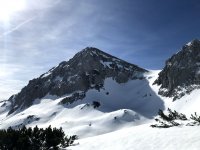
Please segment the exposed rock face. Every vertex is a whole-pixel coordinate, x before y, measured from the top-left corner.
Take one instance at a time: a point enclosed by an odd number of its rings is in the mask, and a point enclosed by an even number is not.
[[[111,77],[118,83],[124,83],[129,81],[127,80],[139,79],[143,79],[143,73],[148,71],[135,65],[126,62],[101,51],[95,48],[87,48],[76,54],[73,58],[68,61],[61,62],[58,66],[51,69],[46,73],[40,76],[39,78],[29,81],[28,85],[23,88],[20,93],[9,98],[9,100],[11,103],[11,109],[10,114],[18,109],[23,109],[32,105],[33,101],[36,99],[40,99],[47,95],[47,94],[61,96],[68,94],[72,94],[72,96],[67,98],[63,99],[62,103],[72,103],[76,100],[82,99],[85,97],[85,93],[90,89],[98,89],[103,88],[105,79]]]
[[[159,77],[158,78],[155,82],[155,84],[161,85],[161,86],[159,90],[159,94],[164,95],[162,96],[173,97],[175,101],[175,99],[180,98],[186,94],[186,93],[190,93],[192,90],[200,87],[200,41],[198,40],[194,40],[184,46],[183,47],[181,51],[180,51],[176,54],[166,61],[166,65],[163,70],[159,73]]]

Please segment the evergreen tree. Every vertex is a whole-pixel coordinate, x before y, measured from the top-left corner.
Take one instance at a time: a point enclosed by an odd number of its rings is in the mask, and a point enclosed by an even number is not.
[[[59,146],[66,147],[71,145],[77,138],[77,136],[71,136],[68,139],[61,127],[60,129],[54,128],[52,130],[51,126],[45,129],[39,129],[37,126],[32,129],[33,128],[26,128],[25,126],[18,130],[15,130],[10,127],[6,130],[0,130],[0,149],[3,150],[45,150],[52,149],[56,150],[59,149]]]

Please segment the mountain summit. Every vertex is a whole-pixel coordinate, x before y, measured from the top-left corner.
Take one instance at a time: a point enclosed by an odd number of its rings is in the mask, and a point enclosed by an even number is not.
[[[51,69],[47,72],[43,74],[38,78],[29,81],[28,85],[23,88],[19,93],[10,97],[9,100],[11,103],[11,109],[9,114],[19,109],[23,109],[31,106],[34,100],[43,98],[47,95],[54,95],[60,97],[64,95],[72,94],[72,96],[65,99],[60,103],[66,104],[71,103],[77,100],[80,100],[84,98],[86,93],[89,89],[94,89],[99,90],[104,87],[104,82],[106,78],[111,78],[117,83],[125,83],[130,80],[139,79],[143,79],[143,73],[148,72],[148,71],[137,66],[129,63],[106,53],[96,48],[91,47],[87,47],[78,53],[71,59],[69,61],[65,61],[61,62],[58,66]]]
[[[200,41],[196,39],[183,46],[183,48],[178,53],[174,55],[166,61],[166,64],[163,70],[159,73],[159,77],[158,78],[155,82],[155,84],[161,85],[159,92],[159,94],[163,95],[164,96],[174,97],[174,100],[181,97],[195,89],[200,88]]]

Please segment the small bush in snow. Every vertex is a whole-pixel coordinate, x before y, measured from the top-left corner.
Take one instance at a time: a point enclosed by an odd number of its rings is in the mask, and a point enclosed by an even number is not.
[[[195,121],[195,122],[200,123],[200,116],[198,116],[196,112],[195,112],[194,116],[192,113],[190,118]]]
[[[194,116],[192,113],[190,118],[192,121],[192,122],[187,124],[187,126],[191,126],[200,125],[200,115],[199,117],[195,111]]]
[[[178,120],[182,120],[183,121],[187,120],[187,118],[184,114],[176,112],[175,109],[173,112],[172,110],[168,108],[168,114],[166,114],[161,110],[160,109],[158,113],[159,117],[160,118],[156,118],[155,121],[159,123],[157,124],[151,125],[151,127],[163,128],[167,128],[175,126],[177,126],[182,125],[176,121]]]
[[[100,107],[101,104],[99,103],[101,102],[95,101],[94,100],[92,104],[94,108],[96,108]]]
[[[187,120],[187,119],[186,115],[185,115],[181,113],[179,113],[176,111],[174,110],[173,112],[172,110],[168,108],[169,116],[171,118],[174,120]]]
[[[161,110],[160,109],[158,113],[159,117],[154,120],[158,123],[156,124],[151,125],[151,127],[160,128],[167,128],[181,125],[192,126],[199,126],[200,124],[200,115],[199,117],[195,111],[194,116],[192,113],[190,119],[187,118],[185,114],[179,113],[176,111],[174,110],[173,112],[172,110],[168,108],[168,114],[166,114]],[[185,121],[187,122],[184,122]]]

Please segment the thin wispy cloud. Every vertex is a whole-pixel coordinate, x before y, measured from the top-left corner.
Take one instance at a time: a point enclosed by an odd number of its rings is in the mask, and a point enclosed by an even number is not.
[[[23,26],[24,25],[28,23],[33,20],[34,20],[35,17],[33,17],[29,19],[24,21],[24,22],[21,23],[10,29],[2,34],[2,36],[5,36],[17,30]]]

